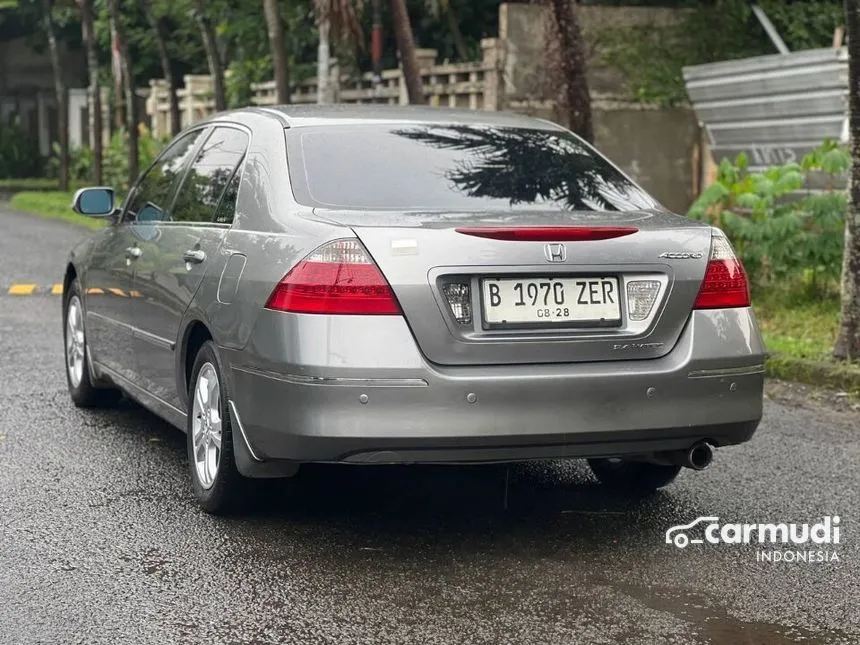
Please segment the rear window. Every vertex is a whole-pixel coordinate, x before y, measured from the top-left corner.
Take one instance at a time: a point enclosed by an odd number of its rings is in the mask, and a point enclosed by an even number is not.
[[[461,210],[526,210],[629,211],[656,207],[656,203],[589,146],[576,137],[563,132],[534,129],[442,124],[373,124],[287,129],[290,174],[296,201],[307,206],[336,209]]]

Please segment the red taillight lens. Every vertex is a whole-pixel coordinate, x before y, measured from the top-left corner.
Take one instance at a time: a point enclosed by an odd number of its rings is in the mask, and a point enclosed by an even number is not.
[[[612,239],[629,235],[639,231],[636,227],[588,226],[546,226],[544,227],[463,227],[454,229],[459,233],[479,237],[507,241],[553,241],[557,242],[568,241],[592,241]]]
[[[274,289],[266,304],[266,308],[281,311],[298,313],[329,314],[393,315],[402,313],[393,292],[383,275],[359,241],[354,238],[327,243],[313,252],[289,271]]]
[[[728,240],[721,234],[713,234],[710,257],[699,293],[694,305],[694,309],[708,309],[746,307],[750,305],[750,298],[748,280],[742,264],[735,255]]]

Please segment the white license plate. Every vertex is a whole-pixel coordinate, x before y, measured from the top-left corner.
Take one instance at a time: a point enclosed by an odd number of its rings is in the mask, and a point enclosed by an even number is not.
[[[614,277],[585,277],[581,278],[558,278],[482,279],[482,297],[485,322],[489,324],[546,324],[572,322],[617,323],[621,320],[618,285],[618,279]]]

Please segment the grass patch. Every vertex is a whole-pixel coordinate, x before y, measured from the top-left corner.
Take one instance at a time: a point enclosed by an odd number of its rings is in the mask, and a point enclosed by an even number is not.
[[[768,350],[774,353],[809,360],[829,360],[836,338],[840,314],[839,296],[832,294],[814,299],[800,291],[763,290],[753,295],[753,302],[756,313]]]
[[[9,203],[10,207],[16,210],[49,218],[62,220],[94,230],[102,228],[105,224],[105,220],[78,215],[72,211],[71,206],[74,193],[57,191],[23,191],[14,195]]]

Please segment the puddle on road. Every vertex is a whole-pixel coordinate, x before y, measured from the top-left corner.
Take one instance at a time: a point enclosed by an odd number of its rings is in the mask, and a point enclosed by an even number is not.
[[[668,613],[681,620],[691,623],[697,637],[713,645],[849,645],[858,643],[857,637],[838,632],[816,632],[769,623],[751,622],[732,617],[724,608],[717,606],[705,596],[689,593],[681,594],[665,589],[641,586],[626,582],[602,578],[600,583],[628,596],[651,609]]]

